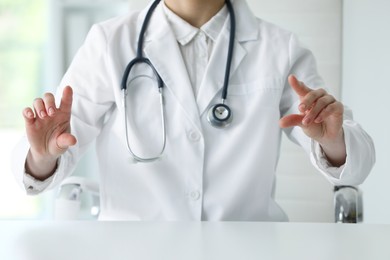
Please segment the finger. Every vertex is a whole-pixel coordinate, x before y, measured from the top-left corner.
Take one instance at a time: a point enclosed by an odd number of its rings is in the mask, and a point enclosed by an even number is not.
[[[42,99],[43,98],[36,98],[33,103],[33,105],[35,112],[37,116],[38,117],[42,119],[46,117],[47,115],[44,103]]]
[[[320,123],[324,121],[327,118],[332,115],[341,116],[343,115],[344,109],[342,103],[341,103],[337,101],[333,103],[332,103],[322,110],[316,118],[314,122],[316,123]]]
[[[305,116],[302,122],[304,125],[308,125],[314,121],[315,121],[317,117],[321,112],[323,110],[328,106],[336,101],[334,97],[330,95],[326,95],[317,99],[312,107]],[[310,92],[308,95],[311,94]]]
[[[317,90],[313,90],[301,98],[301,103],[299,106],[300,111],[303,112],[307,111],[307,110],[311,109],[315,106],[319,99],[327,95],[327,92],[323,89],[315,89]]]
[[[46,111],[46,113],[50,116],[54,116],[54,115],[56,111],[55,99],[53,94],[51,93],[45,93],[43,99]]]
[[[305,83],[299,81],[294,75],[290,75],[288,78],[288,81],[290,85],[297,94],[298,96],[302,97],[304,96],[311,91],[313,90],[309,88],[304,84]]]
[[[63,94],[61,100],[60,106],[60,110],[64,112],[69,113],[71,112],[71,108],[73,99],[73,91],[71,87],[70,86],[66,86],[63,91]]]
[[[279,120],[279,126],[282,128],[286,128],[296,126],[302,126],[302,122],[304,115],[295,114],[291,114],[289,115],[284,117]]]
[[[34,123],[35,121],[34,113],[32,109],[28,107],[23,110],[23,115],[26,125],[30,125]]]
[[[64,134],[59,135],[56,140],[56,145],[57,149],[61,150],[65,150],[69,147],[74,145],[77,143],[77,139],[72,134],[66,133],[62,133]]]

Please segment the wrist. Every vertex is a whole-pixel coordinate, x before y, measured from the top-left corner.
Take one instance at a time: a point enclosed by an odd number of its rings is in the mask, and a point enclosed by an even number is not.
[[[330,164],[336,167],[339,167],[345,164],[347,155],[343,129],[341,128],[340,132],[337,134],[335,138],[318,141],[324,153]]]
[[[25,169],[28,174],[37,179],[42,181],[53,175],[57,167],[58,156],[45,155],[41,155],[37,153],[36,153],[31,149],[30,149],[27,155],[26,161],[25,164]]]

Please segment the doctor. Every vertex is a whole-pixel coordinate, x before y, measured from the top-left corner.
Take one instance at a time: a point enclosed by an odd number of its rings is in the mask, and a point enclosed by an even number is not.
[[[151,4],[141,12],[135,12],[93,26],[62,81],[56,97],[49,93],[34,100],[33,107],[23,110],[26,126],[27,140],[20,143],[15,156],[14,172],[29,194],[37,194],[54,187],[70,174],[90,143],[95,140],[100,172],[101,208],[100,219],[113,220],[225,220],[284,221],[288,218],[272,198],[282,130],[306,150],[316,168],[332,183],[356,185],[362,183],[370,171],[375,161],[373,144],[370,138],[337,100],[323,89],[325,84],[317,73],[315,61],[310,51],[302,47],[294,35],[254,16],[244,0],[213,0],[167,0]],[[137,63],[123,84],[128,89],[124,101],[121,83],[128,62],[141,55],[149,59],[153,67]],[[210,124],[210,115],[229,119],[224,126]],[[149,162],[137,162],[129,152],[129,147],[139,158],[155,158]],[[163,96],[163,120],[160,115],[159,90]],[[163,87],[159,89],[156,82],[162,83]],[[145,30],[140,29],[146,23]]]

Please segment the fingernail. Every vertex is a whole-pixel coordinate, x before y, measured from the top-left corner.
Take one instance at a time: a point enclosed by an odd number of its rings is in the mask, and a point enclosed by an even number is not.
[[[43,118],[47,116],[47,114],[43,111],[40,112],[40,117]]]
[[[322,116],[321,118],[320,116],[316,118],[315,123],[321,123],[322,121]]]
[[[301,112],[305,111],[306,107],[306,105],[305,104],[301,104],[299,105],[299,109]]]
[[[27,117],[31,119],[32,117],[33,119],[33,113],[31,112],[27,112]]]
[[[55,111],[54,108],[50,107],[48,110],[48,112],[50,116],[54,115]]]

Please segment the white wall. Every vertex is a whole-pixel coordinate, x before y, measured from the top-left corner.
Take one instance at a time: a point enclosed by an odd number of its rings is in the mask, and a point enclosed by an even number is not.
[[[276,24],[297,34],[302,43],[310,49],[316,58],[320,75],[324,78],[326,86],[333,95],[339,98],[341,81],[342,13],[342,0],[256,0],[246,0],[253,11],[258,17]],[[283,136],[280,159],[277,171],[275,199],[287,213],[291,222],[334,222],[333,187],[312,165],[307,154],[299,147]]]
[[[376,146],[377,162],[370,176],[362,186],[363,191],[365,223],[390,223],[390,173],[388,163],[390,159],[390,107],[388,107],[390,94],[389,76],[390,72],[390,0],[344,0],[344,14],[343,83],[342,96],[344,103],[353,109],[355,118],[373,138]]]

